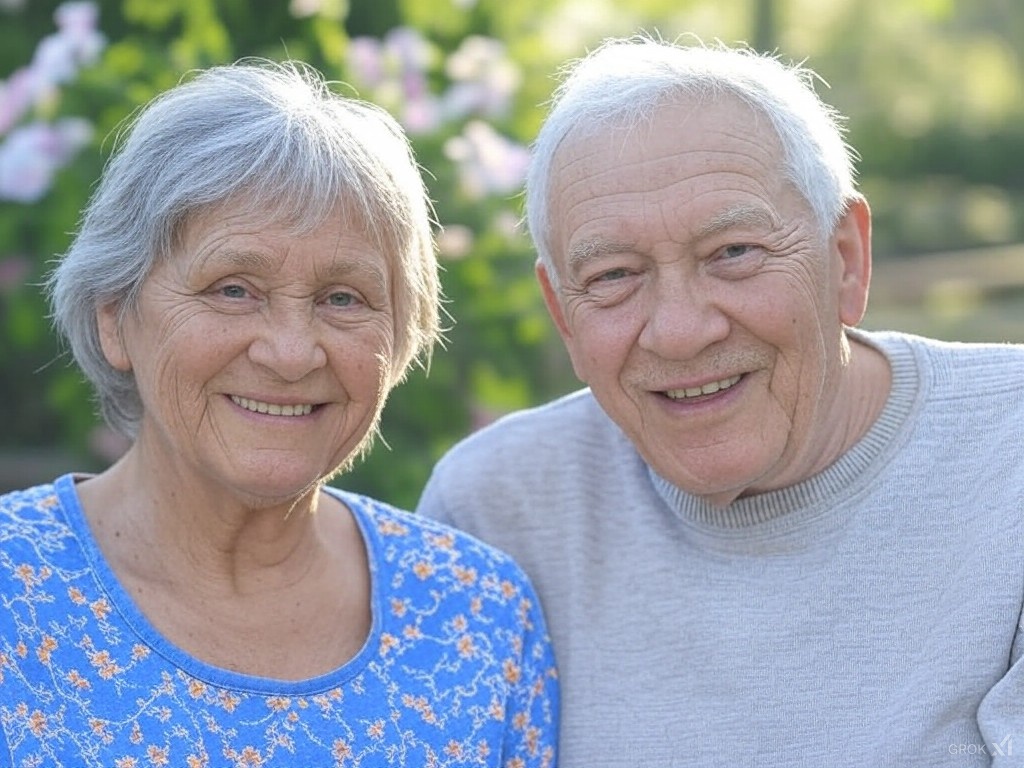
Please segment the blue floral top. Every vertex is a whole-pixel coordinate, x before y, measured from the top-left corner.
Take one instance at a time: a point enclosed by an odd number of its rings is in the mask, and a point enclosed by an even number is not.
[[[500,766],[507,768],[554,766],[559,682],[537,598],[525,576],[508,557],[467,535],[365,497],[331,489],[352,511],[363,533],[372,573],[372,628],[363,649],[344,666],[324,676],[296,682],[259,678],[216,668],[191,657],[159,635],[121,587],[99,551],[79,504],[70,474],[53,483],[0,496],[0,751],[0,764],[9,756],[11,766],[138,768],[154,766],[286,766],[294,768],[325,766]]]

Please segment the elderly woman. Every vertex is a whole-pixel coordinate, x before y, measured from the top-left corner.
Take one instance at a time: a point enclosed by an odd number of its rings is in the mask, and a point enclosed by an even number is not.
[[[251,61],[210,69],[164,94],[142,111],[103,175],[75,241],[50,278],[55,321],[96,392],[106,421],[133,441],[123,458],[99,476],[72,475],[0,498],[0,726],[12,764],[86,766],[407,766],[448,765],[538,766],[554,764],[558,690],[553,660],[535,593],[508,557],[456,531],[324,483],[367,449],[387,395],[438,336],[438,287],[429,202],[406,138],[393,120],[376,107],[336,95],[317,73],[302,65]]]

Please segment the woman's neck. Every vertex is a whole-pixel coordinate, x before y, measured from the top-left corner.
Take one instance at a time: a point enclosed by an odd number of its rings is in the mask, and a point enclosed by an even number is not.
[[[152,473],[139,454],[131,451],[106,472],[78,484],[79,497],[99,547],[121,584],[158,631],[187,652],[205,662],[251,674],[295,679],[323,674],[356,654],[371,624],[369,567],[366,550],[357,523],[341,502],[317,489],[289,502],[260,507],[199,482],[168,482],[171,472]],[[282,642],[311,646],[322,656],[289,669],[281,666]]]

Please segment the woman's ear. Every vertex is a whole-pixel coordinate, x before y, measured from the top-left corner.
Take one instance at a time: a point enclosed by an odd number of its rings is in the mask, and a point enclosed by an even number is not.
[[[111,302],[97,308],[97,322],[101,347],[105,357],[112,367],[120,371],[130,371],[132,367],[121,331],[119,304]]]

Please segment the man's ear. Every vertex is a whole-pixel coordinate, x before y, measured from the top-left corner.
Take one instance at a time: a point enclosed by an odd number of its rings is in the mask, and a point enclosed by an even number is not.
[[[867,306],[872,263],[871,252],[871,212],[867,202],[862,196],[850,202],[833,235],[833,242],[839,257],[841,270],[839,285],[839,315],[841,322],[848,326],[856,326],[863,319]]]
[[[96,311],[98,328],[101,347],[105,357],[112,367],[121,371],[130,371],[132,367],[130,359],[126,349],[121,331],[119,304],[112,302],[98,307]]]
[[[535,265],[535,272],[541,287],[545,303],[551,317],[564,341],[568,341],[572,334],[568,326],[557,290],[553,285],[547,268],[539,258]]]

